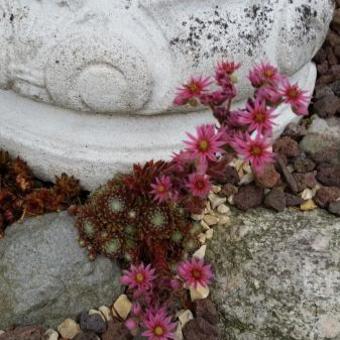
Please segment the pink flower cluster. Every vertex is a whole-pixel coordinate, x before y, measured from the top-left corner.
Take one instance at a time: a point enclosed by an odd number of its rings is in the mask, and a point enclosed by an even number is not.
[[[182,151],[174,155],[169,166],[162,176],[154,180],[151,193],[158,202],[171,201],[187,203],[189,196],[193,197],[197,200],[206,198],[216,177],[221,176],[226,165],[235,157],[240,157],[250,162],[255,172],[260,172],[266,164],[274,161],[274,155],[272,151],[272,134],[278,114],[276,112],[279,105],[288,104],[297,115],[304,115],[308,113],[308,103],[309,99],[305,91],[301,90],[297,84],[293,84],[272,65],[263,62],[250,70],[248,77],[254,89],[254,96],[248,99],[246,106],[242,109],[235,110],[231,109],[232,100],[237,96],[236,86],[237,78],[234,73],[241,67],[239,63],[223,61],[217,64],[214,77],[192,77],[188,82],[178,89],[174,103],[178,105],[205,105],[211,108],[213,114],[219,124],[205,124],[197,127],[195,134],[187,133],[188,140],[184,141],[185,146]]]
[[[189,287],[196,288],[200,286],[206,287],[211,281],[213,277],[211,266],[204,263],[202,259],[193,258],[179,264],[177,270],[177,275],[173,278],[164,279],[161,275],[157,276],[154,269],[149,265],[141,264],[137,266],[132,265],[129,270],[125,270],[121,279],[121,283],[127,286],[134,300],[131,317],[125,323],[126,327],[135,335],[139,333],[150,340],[166,340],[175,338],[174,332],[176,325],[166,311],[172,302],[172,305],[176,299],[175,304],[180,304],[183,299],[183,289]],[[161,295],[169,296],[166,301],[160,300]]]

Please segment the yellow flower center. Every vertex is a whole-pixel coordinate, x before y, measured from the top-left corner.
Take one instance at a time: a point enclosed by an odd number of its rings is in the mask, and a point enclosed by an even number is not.
[[[203,152],[207,151],[209,147],[209,142],[206,140],[201,140],[199,143],[199,150]]]
[[[159,326],[156,326],[154,329],[154,333],[156,336],[160,336],[164,335],[165,332],[164,331],[163,327]]]
[[[298,89],[292,88],[287,91],[287,96],[292,99],[296,99],[297,98],[299,94],[297,90]]]
[[[143,274],[141,273],[137,273],[135,277],[135,279],[137,283],[141,283],[143,282],[145,278]]]
[[[159,185],[158,188],[158,192],[160,193],[164,193],[166,190],[164,185]]]
[[[274,71],[272,69],[268,69],[264,71],[264,74],[266,78],[272,78],[274,75]]]
[[[257,111],[259,112],[256,112],[254,116],[254,120],[258,123],[263,123],[265,121],[265,117],[266,117],[264,113],[261,111]]]
[[[254,156],[260,156],[262,153],[262,149],[258,146],[253,146],[250,151],[250,153]]]
[[[200,91],[200,90],[199,86],[195,83],[191,83],[187,85],[188,89],[193,93],[199,93]]]
[[[199,270],[195,269],[193,269],[192,272],[192,276],[196,279],[200,279],[201,277],[201,272]]]

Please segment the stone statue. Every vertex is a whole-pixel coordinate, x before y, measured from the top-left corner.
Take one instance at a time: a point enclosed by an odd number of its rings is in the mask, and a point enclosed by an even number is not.
[[[175,89],[191,75],[211,74],[217,61],[223,58],[242,62],[242,67],[239,73],[239,101],[246,99],[251,89],[246,77],[249,68],[256,62],[267,60],[277,65],[281,71],[299,81],[301,86],[312,92],[317,71],[310,61],[322,43],[332,16],[333,4],[331,0],[185,0],[0,0],[0,89],[1,108],[0,145],[27,159],[40,176],[49,180],[64,171],[79,177],[87,188],[92,188],[111,177],[114,171],[126,169],[131,163],[156,158],[165,158],[178,148],[185,130],[192,130],[196,125],[212,120],[211,115],[202,109],[178,108],[173,105]],[[277,133],[296,116],[288,111],[279,123]]]

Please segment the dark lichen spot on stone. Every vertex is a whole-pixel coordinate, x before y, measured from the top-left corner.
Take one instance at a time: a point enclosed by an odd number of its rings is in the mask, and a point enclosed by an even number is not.
[[[9,18],[12,23],[14,19],[14,14],[13,13],[9,16],[11,17]]]

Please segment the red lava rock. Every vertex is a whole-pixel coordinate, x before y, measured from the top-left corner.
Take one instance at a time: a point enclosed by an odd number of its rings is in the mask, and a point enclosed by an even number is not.
[[[102,340],[131,340],[134,338],[133,337],[129,331],[125,326],[123,323],[118,322],[114,320],[113,320],[109,322],[108,321],[108,326],[107,331],[103,334],[101,336]]]
[[[320,86],[316,86],[315,90],[314,99],[317,100],[327,96],[331,96],[335,94],[334,93],[330,85],[318,85]]]
[[[300,156],[294,160],[294,165],[293,163],[294,168],[297,172],[302,173],[310,172],[314,170],[316,166],[315,162],[314,162],[310,159],[304,156]]]
[[[294,123],[290,123],[286,128],[283,134],[283,136],[286,136],[291,138],[295,140],[299,140],[304,136],[306,135],[307,131],[306,127],[303,125]],[[330,91],[332,91],[331,89]]]
[[[218,340],[218,330],[217,326],[211,324],[207,321],[204,319],[200,317],[197,318],[193,320],[191,320],[184,326],[183,331],[184,339],[187,340]]]
[[[300,152],[299,146],[297,142],[291,138],[286,136],[280,138],[274,143],[273,148],[274,152],[287,157],[295,157],[299,156]]]
[[[290,173],[285,164],[284,161],[281,156],[277,156],[277,163],[288,185],[288,186],[292,192],[296,194],[299,192],[298,187],[298,185],[293,175]]]
[[[75,336],[72,340],[100,340],[100,338],[93,332],[81,332]]]
[[[304,203],[304,200],[300,197],[299,196],[287,193],[285,193],[286,201],[286,206],[289,207],[294,207],[299,206]]]
[[[328,75],[324,75],[320,76],[317,80],[317,83],[318,85],[323,84],[328,84],[332,83],[335,79],[334,75],[332,74],[326,74]]]
[[[336,163],[338,159],[338,152],[336,148],[334,147],[330,147],[332,148],[327,148],[315,153],[311,155],[312,159],[317,163],[329,163],[334,164],[334,162]]]
[[[218,312],[217,312],[215,304],[209,299],[202,299],[204,300],[199,300],[195,302],[194,309],[195,307],[195,313],[197,317],[201,317],[208,321],[210,324],[214,325],[218,323]]]
[[[333,202],[329,204],[328,211],[337,216],[340,216],[340,201],[336,201],[338,202]]]
[[[278,188],[273,188],[266,196],[264,202],[265,206],[269,208],[273,209],[279,212],[284,211],[286,207],[286,198],[285,194],[282,190]]]
[[[328,61],[326,60],[321,63],[317,65],[317,69],[319,74],[321,75],[325,75],[328,71],[329,68]]]
[[[245,211],[249,209],[258,207],[262,204],[264,197],[264,193],[263,189],[251,184],[241,187],[238,192],[238,193],[234,195],[234,201],[235,205],[238,209],[243,210]]]
[[[236,194],[238,192],[238,188],[236,186],[229,183],[227,183],[222,187],[221,194],[222,195],[226,197],[230,197],[232,195]]]
[[[231,184],[236,185],[239,183],[240,179],[237,171],[234,167],[228,166],[225,168],[224,175],[224,183],[228,183]]]
[[[27,326],[23,327],[19,327],[11,331],[9,331],[2,335],[0,335],[0,340],[43,340],[43,336],[46,330],[43,327],[39,326]]]
[[[317,177],[318,181],[327,186],[333,186],[340,187],[340,165],[330,165],[326,164],[328,165],[322,165],[318,168]]]
[[[317,53],[314,58],[314,61],[318,64],[322,63],[323,62],[327,59],[327,54],[325,50],[325,49],[321,48],[323,49],[320,49]]]
[[[328,95],[316,101],[313,106],[313,113],[318,114],[320,117],[325,118],[330,117],[335,115],[336,113],[340,108],[340,98],[334,95]]]
[[[340,199],[340,188],[336,187],[321,187],[317,192],[314,198],[315,203],[320,207],[322,208],[326,208],[329,204],[330,203],[335,202],[339,197]]]
[[[308,173],[294,173],[293,175],[297,183],[298,187],[298,191],[300,192],[306,189],[307,188],[313,188],[315,187],[317,183],[314,172],[310,172]]]
[[[255,174],[255,179],[257,184],[262,187],[267,188],[272,188],[276,186],[280,180],[280,175],[276,170],[274,166],[275,165],[269,164],[264,168],[262,172],[258,173]]]

